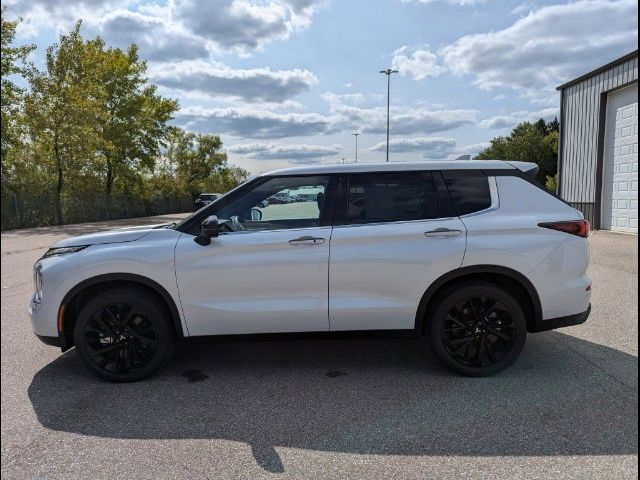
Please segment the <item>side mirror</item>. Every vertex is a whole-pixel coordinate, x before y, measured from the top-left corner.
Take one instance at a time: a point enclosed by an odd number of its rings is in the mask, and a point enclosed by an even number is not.
[[[200,229],[200,234],[195,237],[194,241],[199,244],[203,246],[210,245],[212,237],[218,237],[219,233],[219,222],[217,216],[211,215],[204,220],[201,224]]]
[[[250,213],[250,217],[252,221],[261,221],[262,219],[262,211],[255,207],[251,209]]]

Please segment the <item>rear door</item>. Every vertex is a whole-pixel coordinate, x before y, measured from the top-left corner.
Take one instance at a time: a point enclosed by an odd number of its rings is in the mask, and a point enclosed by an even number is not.
[[[454,213],[441,173],[420,171],[353,174],[346,177],[342,206],[337,206],[336,221],[331,238],[329,276],[329,317],[331,331],[382,329],[410,329],[414,327],[416,313],[421,297],[432,282],[447,272],[460,267],[465,252],[466,232],[464,225]]]

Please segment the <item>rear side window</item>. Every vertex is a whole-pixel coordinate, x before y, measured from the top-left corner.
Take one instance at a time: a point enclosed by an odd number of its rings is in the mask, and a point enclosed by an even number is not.
[[[354,174],[349,176],[347,216],[347,224],[359,224],[430,219],[448,217],[453,215],[449,198],[440,192],[446,191],[439,173],[434,175],[430,172],[395,172],[388,173]]]
[[[490,190],[487,176],[482,171],[464,170],[442,172],[446,184],[452,199],[454,207],[458,215],[464,215],[480,211],[489,208],[492,202]]]

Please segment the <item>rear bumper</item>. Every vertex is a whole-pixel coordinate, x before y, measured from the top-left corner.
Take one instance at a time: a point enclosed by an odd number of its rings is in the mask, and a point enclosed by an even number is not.
[[[589,316],[591,309],[591,304],[589,304],[587,310],[578,314],[544,320],[539,320],[530,331],[533,333],[541,332],[559,328],[582,324],[586,321]]]

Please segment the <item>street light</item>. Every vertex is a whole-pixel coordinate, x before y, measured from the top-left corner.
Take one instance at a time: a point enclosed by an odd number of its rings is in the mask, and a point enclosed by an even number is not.
[[[388,86],[387,97],[387,115],[386,142],[386,161],[389,162],[389,120],[390,98],[390,78],[393,73],[398,73],[398,70],[390,69],[382,70],[378,73],[382,73],[387,75],[387,82]]]
[[[351,134],[355,137],[355,163],[357,163],[358,159],[358,145],[357,140],[360,133],[355,133]]]

